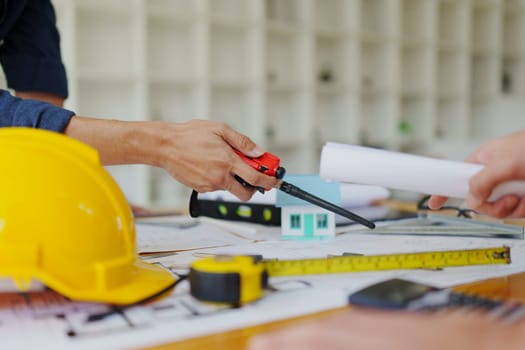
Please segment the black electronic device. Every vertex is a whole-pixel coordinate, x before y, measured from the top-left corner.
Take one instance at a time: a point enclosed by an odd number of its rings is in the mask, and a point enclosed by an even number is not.
[[[423,310],[434,310],[446,308],[461,307],[465,307],[487,309],[492,309],[502,305],[502,301],[494,300],[474,295],[455,292],[450,289],[442,289],[416,282],[400,279],[391,279],[370,286],[353,293],[349,297],[349,302],[351,305],[364,307],[386,309]]]

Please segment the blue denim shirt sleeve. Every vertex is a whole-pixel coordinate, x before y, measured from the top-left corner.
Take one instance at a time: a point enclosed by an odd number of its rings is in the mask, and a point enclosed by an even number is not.
[[[6,77],[8,87],[17,91],[50,93],[66,98],[68,94],[66,72],[61,58],[60,47],[60,39],[56,24],[55,12],[50,0],[2,0],[7,4],[6,17],[0,25],[0,33],[4,42],[0,48],[0,61]]]
[[[65,109],[57,107],[48,103],[35,100],[22,99],[12,96],[8,91],[0,89],[0,127],[28,127],[44,129],[59,132],[63,132],[67,126],[70,120],[75,113]]]

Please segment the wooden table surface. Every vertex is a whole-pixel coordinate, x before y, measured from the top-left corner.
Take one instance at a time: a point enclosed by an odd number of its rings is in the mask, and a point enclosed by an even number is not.
[[[350,307],[341,308],[289,319],[244,328],[187,340],[148,348],[152,350],[162,350],[175,349],[179,350],[216,349],[243,350],[248,348],[249,341],[253,336],[274,330],[287,325],[291,325],[310,320],[313,320],[337,313],[350,311]],[[482,296],[505,299],[510,299],[525,302],[525,272],[504,277],[494,278],[483,281],[471,283],[459,286],[453,289],[462,292],[467,292],[476,294]]]

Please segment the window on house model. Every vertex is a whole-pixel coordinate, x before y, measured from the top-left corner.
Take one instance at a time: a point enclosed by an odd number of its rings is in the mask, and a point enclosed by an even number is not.
[[[300,229],[301,227],[301,216],[298,214],[291,214],[290,217],[290,228],[293,229]]]
[[[326,229],[328,226],[328,215],[326,214],[316,214],[316,218],[317,228],[320,229]]]

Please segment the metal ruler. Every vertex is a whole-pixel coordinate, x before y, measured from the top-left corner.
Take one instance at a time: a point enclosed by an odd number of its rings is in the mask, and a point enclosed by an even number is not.
[[[434,251],[362,256],[356,255],[309,259],[287,260],[263,260],[259,257],[247,256],[219,256],[198,260],[191,265],[189,277],[191,294],[200,300],[215,302],[225,302],[240,305],[260,298],[268,284],[268,277],[311,275],[318,274],[343,273],[405,269],[424,269],[494,264],[510,264],[510,247],[504,246],[500,247],[460,250]]]

